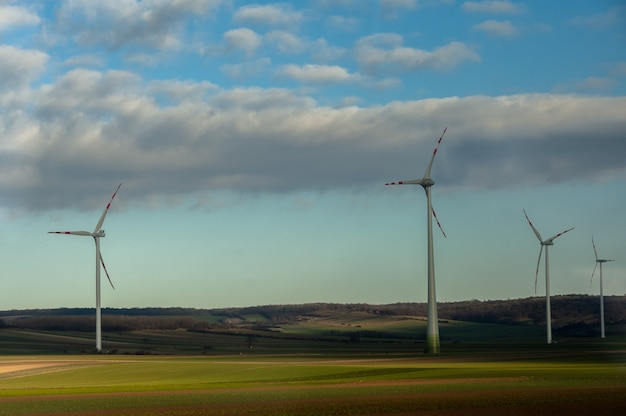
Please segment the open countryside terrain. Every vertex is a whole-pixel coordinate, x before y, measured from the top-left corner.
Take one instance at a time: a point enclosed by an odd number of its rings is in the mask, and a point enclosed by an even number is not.
[[[9,311],[1,313],[4,324],[0,331],[0,415],[152,415],[187,416],[211,414],[226,415],[469,415],[476,414],[539,415],[550,414],[587,415],[621,414],[626,408],[626,326],[619,314],[622,297],[612,297],[607,304],[607,339],[600,340],[592,312],[595,298],[588,310],[583,306],[587,298],[561,298],[560,310],[575,309],[579,312],[555,317],[555,345],[545,345],[545,329],[540,320],[540,301],[468,302],[466,309],[457,304],[443,304],[440,310],[442,355],[423,355],[426,322],[415,304],[377,305],[345,305],[323,304],[255,307],[221,310],[153,309],[105,311],[104,354],[94,354],[93,310]],[[474,316],[473,320],[461,320],[461,312]]]
[[[110,354],[231,354],[252,350],[256,353],[346,352],[350,351],[409,352],[419,351],[424,348],[426,304],[404,303],[385,305],[316,303],[299,305],[275,305],[219,309],[167,308],[103,309],[103,347]],[[501,301],[470,301],[439,304],[441,342],[450,350],[474,349],[473,344],[502,346],[541,345],[545,342],[545,301],[543,297]],[[93,352],[95,319],[93,308],[49,310],[0,311],[0,354],[49,353],[77,354]],[[599,297],[577,295],[552,297],[553,331],[555,341],[574,339],[584,342],[599,338]],[[609,340],[626,335],[626,296],[610,296],[605,298],[605,318]]]
[[[226,415],[402,415],[424,414],[465,415],[478,413],[524,415],[528,414],[609,415],[621,414],[626,407],[626,356],[625,352],[553,351],[533,350],[471,355],[446,353],[436,357],[420,355],[392,356],[354,354],[342,356],[308,355],[259,356],[253,355],[180,357],[176,356],[15,356],[0,358],[0,415],[174,415],[179,416],[213,414]]]

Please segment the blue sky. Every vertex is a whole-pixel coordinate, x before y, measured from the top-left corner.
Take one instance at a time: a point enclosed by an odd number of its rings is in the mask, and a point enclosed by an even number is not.
[[[551,294],[598,293],[598,280],[589,285],[593,267],[592,234],[601,256],[617,260],[604,267],[604,294],[626,294],[626,48],[626,7],[619,1],[316,0],[284,3],[224,0],[0,1],[0,309],[94,306],[95,248],[90,238],[47,234],[47,231],[92,230],[117,184],[124,182],[105,220],[101,251],[117,290],[103,285],[103,307],[185,306],[203,308],[312,302],[387,303],[426,300],[426,199],[421,187],[384,187],[385,182],[421,178],[439,135],[448,126],[433,167],[433,205],[448,236],[434,235],[438,301],[503,299],[535,296],[534,281],[539,244],[523,216],[524,207],[545,239],[571,226],[576,229],[557,240],[550,252]],[[536,296],[545,295],[542,267]]]

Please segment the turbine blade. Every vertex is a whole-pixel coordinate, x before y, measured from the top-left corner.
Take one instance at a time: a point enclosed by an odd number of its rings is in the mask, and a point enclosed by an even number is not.
[[[103,212],[95,228],[94,233],[94,234],[98,232],[102,226],[105,219],[107,213],[113,200],[115,197],[118,191],[121,186],[121,182],[115,191],[112,196],[109,202]]]
[[[592,235],[592,244],[595,256],[595,259],[598,260],[598,255],[595,244],[593,237]]]
[[[447,236],[442,227],[439,221],[435,212],[434,207],[433,209],[431,205],[431,207],[432,213],[439,228],[445,238],[447,238]]]
[[[400,181],[385,183],[385,185],[405,185],[412,184],[421,185],[423,181],[421,180],[423,179],[415,179],[417,180],[412,180]]]
[[[541,259],[544,246],[542,244],[541,246],[536,269],[535,286],[535,295],[537,292],[537,284],[539,267]]]
[[[47,233],[60,234],[71,235],[88,236],[92,236],[92,234],[91,232],[83,231],[65,231],[63,232],[59,231],[55,231],[53,232],[49,232]]]
[[[566,233],[574,229],[574,227],[573,227],[559,233],[552,237],[547,240],[546,239],[546,243],[550,243],[557,238]]]
[[[591,286],[591,285],[593,281],[594,275],[598,265],[598,262],[596,262],[592,273],[590,283],[590,288]]]
[[[430,174],[434,159],[437,153],[438,149],[443,137],[447,131],[447,127],[445,127],[443,131],[443,132],[439,138],[435,147],[427,168],[424,175],[424,179],[428,179],[430,178]]]
[[[540,242],[542,242],[542,239],[540,234],[536,228],[534,226],[530,220],[524,208],[523,210],[524,214],[529,224]]]
[[[115,290],[115,289],[107,270],[100,250],[99,255],[101,263],[101,264],[104,270],[108,280],[113,289]]]

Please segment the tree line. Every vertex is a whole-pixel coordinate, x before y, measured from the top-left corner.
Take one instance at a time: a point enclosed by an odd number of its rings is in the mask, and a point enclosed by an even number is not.
[[[297,322],[308,317],[331,316],[335,314],[354,313],[397,316],[426,316],[428,306],[424,303],[399,303],[380,305],[361,303],[344,304],[330,303],[310,303],[306,304],[253,306],[238,308],[199,309],[189,308],[102,308],[102,327],[104,331],[169,330],[181,329],[202,331],[213,329],[247,326],[256,329],[268,328],[275,325]],[[473,300],[457,302],[442,302],[438,304],[439,319],[444,319],[485,323],[515,325],[545,325],[546,309],[544,296],[510,300]],[[0,311],[0,327],[12,327],[39,330],[78,331],[93,331],[95,324],[95,310],[91,308],[61,308]],[[552,297],[551,306],[554,327],[593,325],[599,322],[599,297],[586,295],[563,295]],[[606,296],[604,300],[605,310],[605,323],[610,324],[626,324],[626,296]],[[249,316],[259,317],[250,322]]]

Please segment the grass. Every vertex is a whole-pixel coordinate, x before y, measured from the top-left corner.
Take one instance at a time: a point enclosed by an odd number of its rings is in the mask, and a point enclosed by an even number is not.
[[[585,338],[558,339],[558,344],[546,346],[544,328],[478,324],[454,321],[441,322],[442,355],[422,355],[425,322],[412,318],[346,314],[305,320],[295,325],[282,325],[281,332],[255,331],[245,328],[207,332],[171,331],[144,331],[104,334],[104,348],[116,351],[115,355],[84,354],[93,349],[93,334],[27,331],[8,329],[0,330],[0,373],[0,415],[120,415],[191,416],[208,414],[231,415],[402,415],[446,411],[450,414],[549,414],[619,414],[626,406],[626,338],[618,335],[605,340]],[[16,365],[13,372],[2,371]],[[255,314],[246,319],[259,319]]]
[[[387,414],[385,399],[398,398],[408,406],[451,406],[438,395],[459,397],[451,401],[464,408],[477,408],[514,403],[535,402],[544,395],[547,402],[608,400],[626,405],[626,354],[582,353],[566,358],[558,354],[534,356],[526,351],[525,357],[504,352],[498,357],[476,356],[472,358],[451,354],[434,357],[426,356],[400,359],[357,355],[340,357],[312,356],[279,356],[164,357],[63,356],[59,357],[22,356],[0,359],[0,366],[15,363],[57,362],[59,367],[46,367],[39,372],[6,374],[0,384],[0,415],[15,415],[97,411],[113,413],[133,409],[150,409],[151,414],[186,414],[185,406],[202,407],[219,405],[232,410],[244,403],[262,412],[269,401],[273,410],[281,403],[288,407],[300,402],[314,403],[318,415],[335,414],[339,405],[328,400],[367,403],[370,414]],[[166,408],[181,409],[181,413],[157,413]]]

